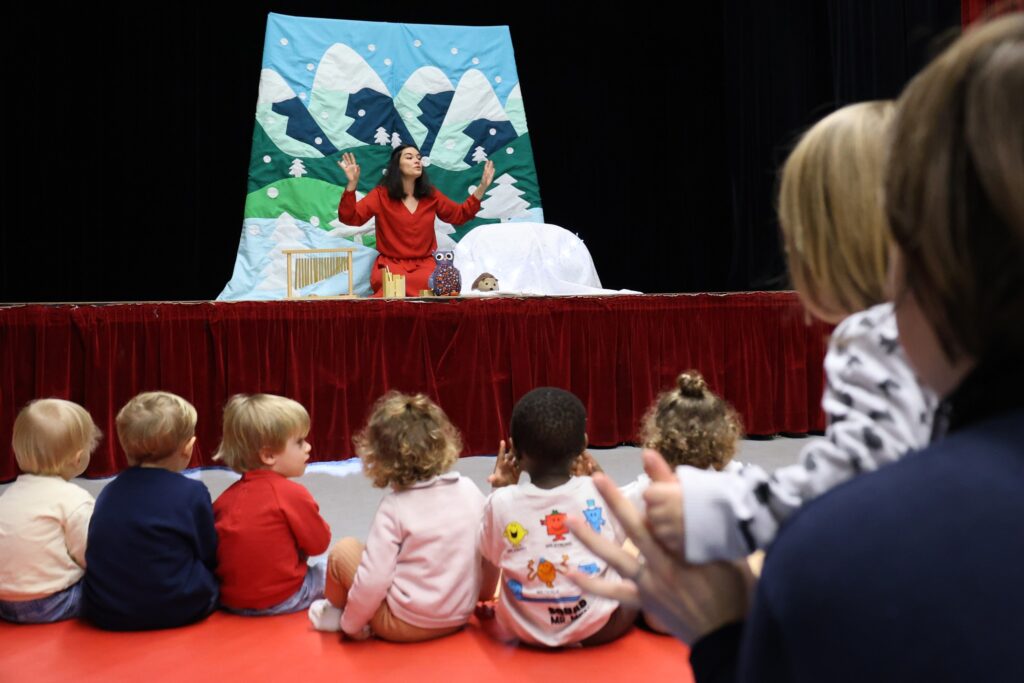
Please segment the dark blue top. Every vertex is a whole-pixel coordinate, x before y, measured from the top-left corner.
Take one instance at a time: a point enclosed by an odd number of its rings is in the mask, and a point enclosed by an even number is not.
[[[216,607],[219,586],[215,577],[217,539],[210,496],[204,484],[165,469],[133,467],[123,472],[102,490],[97,499],[89,528],[83,598],[84,615],[99,627],[112,630],[141,630],[176,627],[202,619]]]
[[[1024,411],[1016,411],[954,434],[927,450],[835,491],[794,519],[770,551],[741,656],[740,680],[831,681],[1016,681],[1024,681],[1024,582],[1020,579],[1024,560]]]
[[[840,487],[809,504],[788,523],[769,551],[749,622],[722,629],[695,644],[691,659],[698,681],[759,681],[854,682],[1024,681],[1024,580],[1024,407],[1020,360],[977,373],[947,404],[950,432],[925,450]]]

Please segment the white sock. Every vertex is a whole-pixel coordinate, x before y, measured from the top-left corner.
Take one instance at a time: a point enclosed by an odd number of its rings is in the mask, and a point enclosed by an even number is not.
[[[326,632],[339,632],[341,629],[340,622],[343,611],[333,605],[326,599],[320,599],[313,602],[308,609],[308,617],[315,630]]]

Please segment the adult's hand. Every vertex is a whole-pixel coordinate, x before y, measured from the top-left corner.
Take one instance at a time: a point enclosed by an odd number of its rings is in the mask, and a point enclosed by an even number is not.
[[[494,173],[494,166],[493,161],[487,160],[485,163],[480,182],[473,194],[478,200],[482,200],[485,193],[493,181]]]
[[[704,565],[691,565],[664,548],[648,528],[647,521],[621,493],[612,480],[602,473],[595,473],[593,480],[608,508],[618,519],[627,535],[640,551],[641,557],[634,557],[617,544],[595,533],[581,517],[569,517],[570,530],[588,547],[623,577],[621,581],[602,580],[574,570],[568,575],[585,591],[610,598],[628,605],[639,606],[660,621],[673,635],[689,644],[727,624],[744,619],[754,581],[746,562],[720,562]],[[653,479],[664,474],[656,466],[652,467],[645,456],[645,468]]]

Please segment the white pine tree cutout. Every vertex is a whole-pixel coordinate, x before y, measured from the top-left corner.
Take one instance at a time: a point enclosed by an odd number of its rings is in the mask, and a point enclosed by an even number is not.
[[[380,145],[388,145],[390,141],[390,137],[384,127],[378,127],[375,133],[374,142]]]
[[[487,160],[487,154],[482,146],[477,146],[474,151],[472,157],[472,161],[478,164],[483,162]]]
[[[292,163],[288,172],[292,177],[299,178],[307,174],[306,169],[301,159],[295,158]]]
[[[392,133],[391,140],[391,144],[394,149],[398,147],[403,143],[397,131]]]
[[[494,181],[494,187],[486,193],[487,199],[481,202],[481,209],[477,216],[481,218],[498,218],[503,222],[507,222],[512,218],[523,215],[530,204],[520,197],[525,193],[512,186],[517,182],[513,177],[506,173]]]

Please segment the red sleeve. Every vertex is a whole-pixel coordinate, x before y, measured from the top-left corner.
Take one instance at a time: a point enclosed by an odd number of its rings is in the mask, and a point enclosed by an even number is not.
[[[320,554],[327,550],[331,536],[330,528],[320,515],[318,505],[307,489],[299,484],[285,480],[286,486],[276,486],[275,489],[280,507],[296,540],[299,549],[308,556]]]
[[[374,188],[361,200],[356,203],[355,192],[343,191],[338,208],[339,220],[346,225],[355,226],[361,226],[380,213],[380,200],[378,188]]]
[[[439,191],[435,190],[435,195],[437,203],[436,211],[438,216],[442,221],[454,225],[461,225],[472,219],[476,215],[480,208],[480,202],[474,195],[470,195],[462,204],[457,204],[448,198]]]

